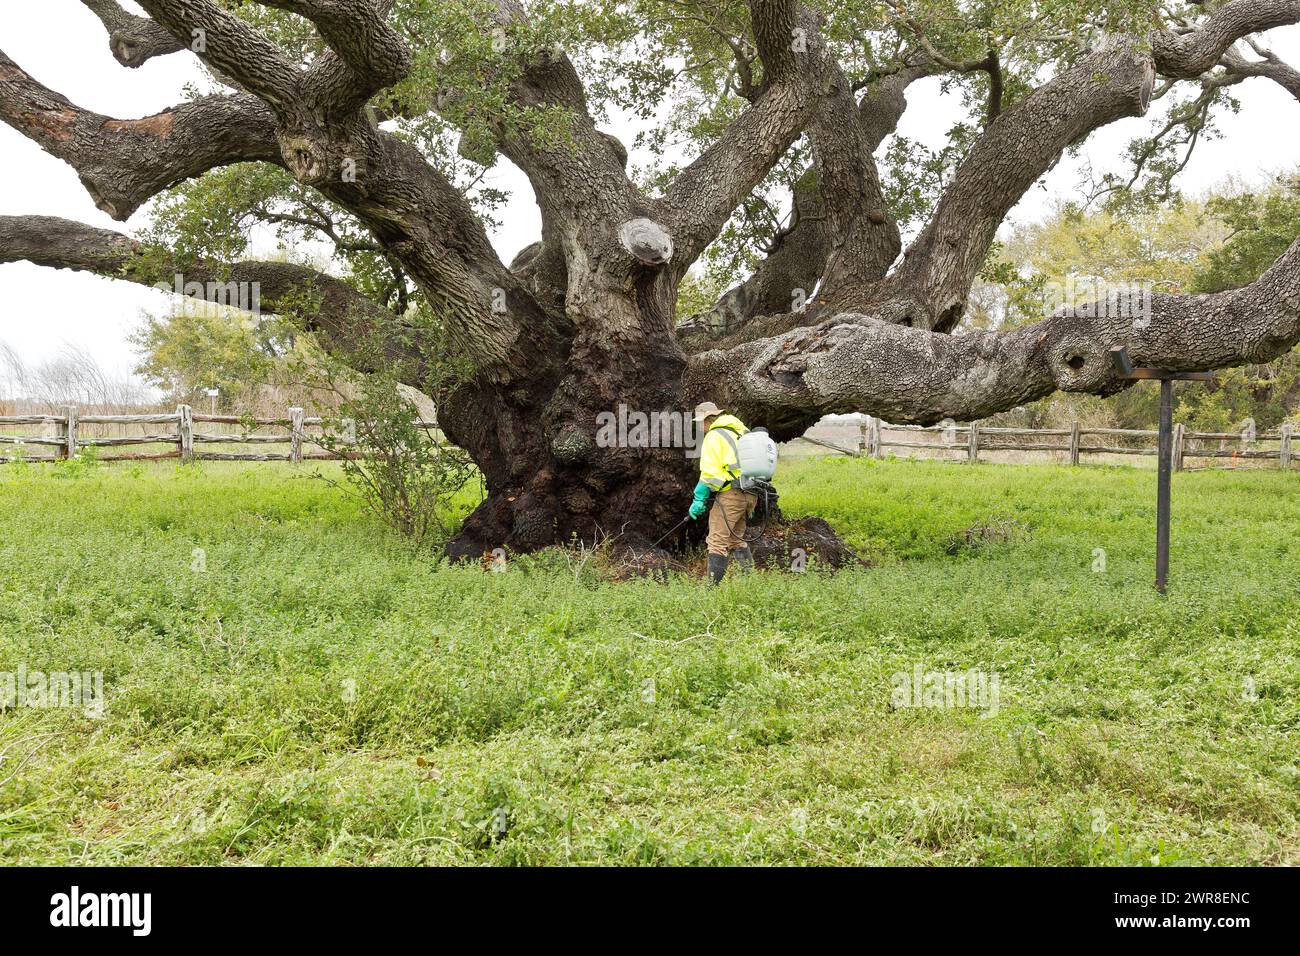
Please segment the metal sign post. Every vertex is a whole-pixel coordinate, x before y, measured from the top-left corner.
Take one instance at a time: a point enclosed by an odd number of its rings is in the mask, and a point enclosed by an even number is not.
[[[1125,347],[1116,346],[1111,348],[1110,355],[1113,367],[1123,377],[1136,380],[1158,380],[1160,384],[1160,406],[1158,452],[1156,565],[1155,587],[1162,595],[1166,592],[1169,562],[1173,436],[1172,405],[1174,380],[1214,381],[1213,373],[1206,372],[1183,372],[1152,368],[1134,367]]]

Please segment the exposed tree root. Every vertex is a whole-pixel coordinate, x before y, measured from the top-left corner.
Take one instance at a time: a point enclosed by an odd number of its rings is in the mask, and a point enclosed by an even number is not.
[[[747,533],[757,569],[797,573],[805,571],[835,571],[846,568],[866,568],[872,565],[850,548],[822,518],[810,515],[790,522],[778,516],[760,527],[753,528]],[[599,558],[592,566],[606,580],[623,581],[641,577],[650,577],[665,580],[671,572],[698,578],[706,577],[706,552],[696,546],[680,553],[671,551],[637,535],[628,534],[606,542],[599,550]]]
[[[836,570],[855,567],[865,568],[872,566],[846,544],[824,519],[816,516],[809,516],[789,522],[773,522],[763,527],[758,538],[750,545],[757,567],[776,570]]]

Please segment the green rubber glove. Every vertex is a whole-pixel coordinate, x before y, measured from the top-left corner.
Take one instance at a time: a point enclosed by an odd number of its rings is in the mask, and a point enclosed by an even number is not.
[[[706,512],[709,498],[712,493],[712,488],[706,483],[700,480],[697,484],[694,490],[694,499],[689,509],[689,519],[696,520]]]

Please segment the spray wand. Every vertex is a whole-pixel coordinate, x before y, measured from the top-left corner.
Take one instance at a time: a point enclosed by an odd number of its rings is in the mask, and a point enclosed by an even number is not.
[[[687,521],[692,520],[690,515],[688,515],[671,528],[660,538],[652,544],[652,548],[657,548],[660,543],[684,525]]]

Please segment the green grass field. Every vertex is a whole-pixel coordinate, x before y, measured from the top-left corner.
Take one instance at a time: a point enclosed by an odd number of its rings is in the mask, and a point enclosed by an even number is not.
[[[781,482],[787,512],[822,514],[877,566],[837,575],[762,572],[709,590],[698,579],[611,584],[562,552],[512,560],[503,574],[446,565],[395,540],[339,491],[280,466],[0,467],[0,671],[102,671],[108,710],[11,708],[0,714],[0,855],[2,863],[201,864],[1211,864],[1300,862],[1300,473],[1186,473],[1175,477],[1173,584],[1166,600],[1151,590],[1154,477],[1148,470],[830,460],[790,463]],[[894,707],[894,674],[977,670],[998,679],[999,707]],[[962,535],[976,524],[1011,530],[1005,541]]]

